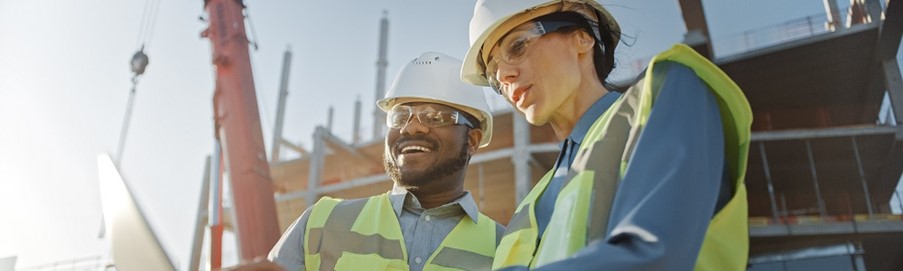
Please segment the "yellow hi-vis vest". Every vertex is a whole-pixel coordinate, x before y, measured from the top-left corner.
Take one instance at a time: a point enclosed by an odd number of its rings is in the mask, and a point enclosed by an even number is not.
[[[745,97],[737,85],[713,64],[685,45],[679,44],[653,58],[643,79],[623,94],[591,127],[577,153],[566,181],[556,200],[552,216],[539,245],[537,245],[538,230],[534,208],[553,175],[553,171],[549,171],[518,206],[495,255],[493,269],[515,266],[539,267],[571,256],[592,241],[604,238],[609,230],[607,226],[615,192],[646,123],[659,90],[652,85],[656,63],[664,61],[676,62],[692,69],[710,88],[716,97],[723,123],[725,157],[735,189],[731,199],[711,220],[696,262],[695,270],[713,270],[720,271],[745,270],[748,258],[747,198],[744,184],[752,118],[751,110]]]
[[[321,198],[311,210],[306,228],[303,243],[306,270],[409,270],[407,254],[401,228],[387,193],[363,199],[342,200],[325,197]],[[489,270],[496,247],[496,222],[481,213],[476,223],[466,214],[447,236],[424,265],[423,270]]]

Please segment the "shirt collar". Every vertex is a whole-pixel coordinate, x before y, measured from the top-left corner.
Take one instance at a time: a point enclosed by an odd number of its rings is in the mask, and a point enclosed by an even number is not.
[[[407,189],[395,185],[390,192],[390,201],[395,212],[396,216],[400,217],[404,207],[407,207],[417,209],[423,209],[419,201],[414,194],[410,193]],[[462,209],[469,218],[475,223],[478,221],[479,215],[478,208],[470,192],[469,191],[465,191],[464,195],[457,199],[451,202],[436,208],[455,208],[453,206]]]
[[[597,119],[608,110],[615,101],[620,97],[620,93],[612,91],[610,91],[604,95],[592,104],[590,108],[580,117],[567,139],[578,144],[582,144],[583,139]]]

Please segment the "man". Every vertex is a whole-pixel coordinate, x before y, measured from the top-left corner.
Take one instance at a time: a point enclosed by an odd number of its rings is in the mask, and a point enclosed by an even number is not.
[[[600,4],[592,0],[536,0],[524,1],[478,0],[470,26],[471,45],[461,72],[462,80],[472,84],[491,87],[502,96],[533,125],[550,125],[562,143],[558,161],[518,206],[496,253],[493,268],[509,270],[745,270],[748,254],[747,211],[744,183],[751,119],[750,107],[739,88],[718,68],[683,44],[653,57],[643,78],[621,94],[606,80],[614,65],[614,50],[619,40],[620,30],[616,21]]]
[[[488,217],[480,213],[472,197],[463,187],[467,164],[477,148],[487,146],[492,136],[492,119],[484,95],[473,95],[479,88],[465,84],[458,79],[461,61],[441,53],[427,52],[403,67],[385,98],[378,101],[378,106],[387,113],[388,134],[385,140],[384,168],[395,184],[389,193],[363,199],[343,200],[324,198],[308,209],[288,229],[270,253],[270,260],[290,270],[435,270],[440,269],[489,270],[495,250],[504,228]],[[256,263],[263,268],[271,264]]]

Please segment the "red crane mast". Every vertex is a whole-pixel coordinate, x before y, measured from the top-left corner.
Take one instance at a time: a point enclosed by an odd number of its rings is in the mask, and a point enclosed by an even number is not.
[[[241,260],[245,261],[266,255],[280,237],[269,167],[266,158],[248,47],[249,41],[245,32],[243,11],[245,7],[241,0],[204,0],[209,26],[201,35],[210,40],[215,74],[215,91],[213,97],[215,128],[215,135],[221,144],[224,164],[230,175],[235,212],[234,225],[237,231]],[[213,237],[215,244],[218,237]]]

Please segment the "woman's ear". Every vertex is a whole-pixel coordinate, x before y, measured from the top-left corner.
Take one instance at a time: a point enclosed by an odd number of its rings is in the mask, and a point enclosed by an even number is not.
[[[590,34],[583,31],[574,31],[573,34],[575,45],[577,44],[578,52],[583,53],[587,53],[592,51],[595,45],[596,40],[591,37]]]

